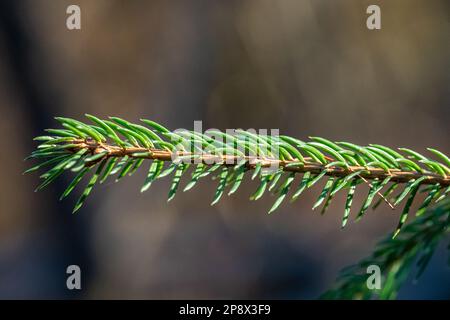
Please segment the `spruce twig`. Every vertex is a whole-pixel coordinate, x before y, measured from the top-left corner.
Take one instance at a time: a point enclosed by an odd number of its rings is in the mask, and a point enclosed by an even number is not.
[[[321,299],[395,299],[401,287],[412,271],[415,263],[417,267],[415,281],[419,278],[424,271],[436,248],[450,232],[450,201],[447,199],[429,208],[427,212],[406,226],[396,239],[388,237],[379,243],[371,255],[363,259],[358,263],[343,269],[339,275],[333,287],[322,295]],[[368,288],[367,281],[370,275],[367,271],[368,266],[378,266],[381,272],[380,289]]]
[[[297,199],[302,192],[327,176],[328,180],[313,208],[319,207],[326,198],[322,211],[326,210],[338,190],[351,190],[346,205],[343,226],[347,222],[354,191],[358,183],[365,182],[370,189],[356,219],[361,218],[377,195],[389,205],[395,207],[408,197],[395,234],[399,231],[406,220],[413,200],[419,188],[425,188],[428,196],[422,205],[421,210],[445,198],[450,189],[450,160],[445,154],[435,149],[428,149],[433,157],[428,157],[406,148],[396,150],[380,145],[359,146],[348,142],[334,142],[318,137],[312,137],[306,142],[287,136],[263,136],[237,129],[232,135],[214,130],[213,135],[189,131],[171,131],[159,124],[143,118],[143,125],[132,123],[116,117],[104,120],[88,114],[91,124],[68,118],[56,118],[64,128],[47,130],[48,134],[34,139],[42,142],[29,158],[47,159],[26,172],[35,171],[47,165],[54,166],[42,176],[43,181],[38,190],[44,188],[65,171],[79,172],[61,198],[67,197],[89,171],[95,172],[78,202],[74,212],[82,206],[98,179],[102,184],[109,176],[117,175],[116,181],[134,173],[146,162],[152,162],[142,191],[146,191],[156,179],[173,174],[174,178],[168,199],[175,197],[180,180],[190,166],[195,166],[191,180],[185,190],[191,189],[199,179],[208,175],[222,167],[219,184],[212,204],[218,203],[227,186],[231,185],[230,195],[238,190],[246,172],[252,171],[252,178],[260,179],[260,186],[251,199],[259,199],[267,190],[279,193],[277,198],[269,213],[277,209],[292,188],[296,177],[304,175],[292,199]],[[402,186],[400,193],[390,201],[390,193],[398,186]],[[287,180],[278,188],[278,181],[285,175]],[[388,189],[385,193],[381,192],[384,187]]]

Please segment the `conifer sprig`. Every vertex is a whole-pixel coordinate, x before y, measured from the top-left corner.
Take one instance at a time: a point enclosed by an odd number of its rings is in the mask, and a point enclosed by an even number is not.
[[[81,207],[97,182],[102,183],[112,176],[116,176],[116,181],[134,173],[145,163],[150,162],[148,174],[140,191],[145,192],[155,180],[173,174],[169,195],[169,201],[175,196],[183,176],[193,167],[190,180],[183,191],[190,190],[200,179],[218,172],[218,186],[211,203],[216,204],[229,187],[228,195],[237,191],[247,172],[252,172],[251,178],[260,180],[260,185],[250,199],[257,200],[267,191],[275,192],[278,196],[269,213],[277,209],[293,188],[292,200],[297,199],[304,191],[323,179],[327,180],[313,208],[323,205],[324,212],[337,192],[347,190],[347,198],[342,226],[347,223],[355,190],[359,184],[369,185],[369,189],[364,202],[357,214],[357,219],[361,219],[376,197],[375,207],[383,200],[393,207],[406,200],[395,235],[406,221],[413,199],[421,187],[427,195],[418,212],[419,216],[434,202],[443,200],[450,190],[450,158],[441,152],[430,148],[427,156],[406,148],[393,149],[379,145],[360,146],[347,142],[333,142],[323,138],[311,137],[307,142],[288,136],[264,136],[242,130],[236,130],[231,134],[213,130],[202,133],[191,131],[172,131],[153,121],[142,119],[140,125],[115,117],[104,120],[87,114],[90,124],[67,118],[57,117],[63,128],[47,130],[47,135],[36,137],[41,143],[30,157],[43,161],[25,172],[31,172],[48,166],[52,168],[40,176],[43,180],[36,190],[42,190],[65,171],[71,171],[77,174],[60,198],[66,198],[89,173],[93,172],[85,189],[75,206],[74,213]],[[296,179],[300,181],[297,187],[293,187]],[[396,189],[401,192],[392,197]]]
[[[394,239],[388,237],[380,242],[376,247],[373,253],[356,264],[343,269],[333,287],[322,295],[322,299],[395,299],[401,287],[416,266],[415,281],[422,275],[433,255],[437,246],[450,233],[450,201],[447,199],[427,209],[427,212],[404,227],[399,236]],[[370,275],[366,272],[369,266],[378,266],[381,273],[380,285],[379,289],[368,287],[367,282]],[[447,249],[450,250],[450,244]]]

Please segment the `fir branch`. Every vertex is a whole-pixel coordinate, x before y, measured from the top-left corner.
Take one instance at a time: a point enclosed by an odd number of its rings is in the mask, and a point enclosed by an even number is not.
[[[304,190],[310,188],[326,176],[328,180],[313,208],[320,206],[324,200],[323,211],[327,208],[338,191],[349,190],[343,221],[343,227],[348,219],[353,196],[357,185],[365,182],[370,189],[357,217],[361,219],[377,195],[394,207],[407,198],[395,235],[405,222],[412,203],[418,190],[423,187],[428,194],[420,209],[424,210],[434,202],[444,199],[450,190],[450,160],[445,154],[435,149],[428,149],[434,158],[428,157],[406,148],[396,150],[380,145],[359,146],[348,142],[332,142],[323,138],[312,137],[306,142],[287,136],[263,136],[237,129],[232,135],[214,130],[208,134],[185,130],[173,132],[155,122],[143,119],[143,126],[113,116],[108,120],[102,120],[91,115],[87,115],[93,124],[88,124],[69,118],[56,118],[62,125],[63,129],[47,129],[48,135],[34,138],[42,143],[29,157],[45,161],[26,171],[35,171],[49,165],[54,166],[41,176],[43,181],[38,190],[48,185],[64,172],[69,170],[78,173],[61,197],[67,197],[90,171],[94,173],[76,205],[74,212],[81,207],[97,182],[103,183],[107,178],[116,174],[116,181],[134,173],[146,162],[151,162],[147,177],[141,191],[146,191],[156,179],[173,174],[174,178],[169,193],[169,200],[175,196],[181,179],[190,166],[196,166],[185,191],[190,189],[202,178],[213,173],[220,168],[219,183],[212,204],[217,203],[222,196],[226,187],[232,185],[229,195],[237,191],[246,173],[252,171],[252,179],[259,178],[260,184],[252,199],[257,200],[267,191],[275,190],[278,196],[269,213],[278,208],[293,187],[295,178],[302,174],[304,175],[291,200],[297,199]],[[391,192],[399,186],[403,187],[400,193],[390,200]],[[281,184],[280,180],[284,175],[287,179]],[[384,188],[388,189],[382,194]]]
[[[333,288],[322,295],[321,299],[395,299],[401,287],[408,278],[416,262],[417,270],[414,280],[417,280],[424,271],[436,248],[450,232],[450,200],[447,199],[430,208],[427,212],[403,228],[399,236],[394,239],[388,237],[379,243],[372,254],[355,265],[346,268],[342,270]],[[369,288],[367,284],[368,277],[367,268],[373,264],[379,267],[382,275],[381,286],[379,290]]]
[[[330,157],[326,164],[317,163],[308,157],[304,157],[304,161],[300,163],[297,159],[283,160],[270,158],[251,156],[238,156],[223,154],[214,154],[210,153],[198,155],[190,152],[175,152],[161,149],[138,147],[120,147],[91,140],[71,140],[69,151],[75,153],[80,150],[85,149],[92,155],[97,156],[91,159],[91,165],[101,161],[101,159],[115,157],[122,158],[126,156],[131,159],[142,159],[166,161],[172,161],[172,157],[177,158],[183,157],[191,163],[200,162],[206,164],[212,161],[216,163],[222,163],[226,166],[232,166],[236,164],[241,160],[245,160],[247,169],[255,171],[257,164],[263,168],[280,167],[283,171],[288,172],[302,173],[309,172],[313,174],[319,174],[325,171],[325,176],[341,177],[346,177],[352,173],[359,172],[358,177],[373,180],[383,180],[389,177],[391,182],[404,183],[421,178],[421,184],[438,184],[442,186],[450,186],[450,176],[442,175],[432,172],[421,172],[407,171],[395,168],[390,168],[387,172],[386,169],[369,166],[345,166],[331,165],[334,161]]]

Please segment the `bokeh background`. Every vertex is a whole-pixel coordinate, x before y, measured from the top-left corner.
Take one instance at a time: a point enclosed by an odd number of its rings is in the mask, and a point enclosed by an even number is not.
[[[53,116],[60,115],[81,119],[86,112],[103,117],[114,115],[134,121],[144,117],[160,122],[170,128],[192,128],[194,120],[202,120],[205,128],[279,128],[282,133],[304,138],[315,135],[362,144],[379,143],[393,147],[402,146],[423,150],[428,146],[450,151],[449,37],[449,1],[279,0],[180,1],[64,0],[5,0],[0,3],[0,298],[124,298],[128,299],[217,298],[260,298],[313,299],[330,286],[341,268],[369,254],[376,242],[394,229],[400,215],[385,206],[376,211],[369,211],[366,218],[341,230],[340,225],[345,195],[338,196],[324,217],[310,210],[319,189],[310,190],[295,204],[282,206],[273,216],[265,214],[275,198],[267,195],[256,203],[247,200],[256,187],[255,183],[246,181],[237,195],[223,198],[217,206],[209,206],[217,182],[205,180],[189,193],[180,192],[172,202],[166,203],[169,180],[158,182],[144,195],[139,192],[146,170],[117,184],[109,183],[96,188],[84,208],[76,215],[70,214],[75,198],[58,203],[57,198],[71,177],[66,176],[43,192],[33,193],[38,181],[37,175],[23,176],[22,172],[32,163],[22,161],[35,147],[32,138],[46,128],[56,126]],[[406,284],[399,298],[441,299],[450,297],[450,273],[446,265],[447,253],[444,245],[438,249],[429,267],[417,284]],[[382,11],[382,30],[370,32],[366,27],[366,9],[369,4],[379,4]],[[66,290],[66,266],[78,264],[82,271],[82,291]],[[82,30],[66,30],[66,9],[71,3],[81,6]],[[365,190],[360,191],[353,206],[357,210]]]

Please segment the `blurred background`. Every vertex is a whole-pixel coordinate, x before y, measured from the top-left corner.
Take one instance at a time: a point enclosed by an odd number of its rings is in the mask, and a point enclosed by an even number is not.
[[[394,1],[326,0],[163,1],[79,0],[6,0],[0,2],[0,162],[0,298],[103,298],[150,299],[259,298],[313,299],[330,286],[341,268],[369,254],[376,243],[395,228],[400,214],[382,206],[357,223],[351,222],[345,230],[340,229],[345,194],[338,196],[324,217],[310,209],[320,189],[310,190],[294,204],[286,204],[269,217],[266,213],[275,199],[268,195],[256,203],[248,200],[257,185],[247,179],[237,194],[223,199],[214,207],[210,206],[216,182],[206,179],[189,193],[180,192],[170,204],[166,202],[170,179],[158,182],[144,195],[139,192],[146,170],[117,184],[110,183],[97,187],[83,209],[76,216],[70,213],[77,195],[61,203],[56,200],[72,177],[65,175],[43,192],[33,193],[39,177],[20,174],[32,164],[22,160],[36,147],[32,139],[46,128],[57,126],[52,116],[66,116],[81,119],[86,112],[102,117],[115,115],[134,122],[143,117],[157,121],[170,128],[193,128],[193,120],[203,120],[203,128],[279,128],[281,133],[303,138],[316,135],[339,141],[346,140],[361,144],[377,143],[423,150],[427,147],[435,147],[448,153],[450,149],[449,32],[449,1],[398,0]],[[442,299],[450,297],[450,273],[446,264],[447,254],[444,243],[437,251],[429,267],[417,284],[407,283],[398,298]],[[72,264],[80,265],[82,273],[82,290],[69,291],[66,287],[66,267]],[[366,9],[371,3],[381,6],[382,30],[370,31],[366,28]],[[72,3],[81,7],[81,30],[69,31],[66,27],[66,9]],[[366,191],[360,188],[353,206],[356,211]]]

